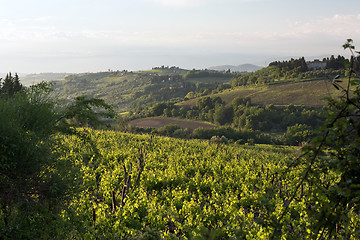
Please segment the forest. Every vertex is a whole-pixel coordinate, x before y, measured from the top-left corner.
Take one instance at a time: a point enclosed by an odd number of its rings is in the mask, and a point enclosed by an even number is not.
[[[359,205],[360,201],[360,157],[359,116],[360,112],[359,59],[351,38],[342,46],[353,54],[352,59],[329,58],[329,62],[342,60],[343,66],[315,71],[306,70],[303,59],[272,63],[269,67],[256,72],[239,75],[226,74],[227,83],[196,81],[206,70],[184,72],[176,67],[155,69],[145,73],[135,73],[124,71],[69,76],[60,87],[46,81],[28,87],[22,85],[18,75],[9,73],[0,83],[0,239],[306,239],[360,239]],[[255,104],[251,97],[234,97],[231,102],[215,96],[217,92],[232,91],[233,82],[260,85],[275,83],[274,75],[283,85],[307,75],[313,77],[331,76],[330,85],[339,94],[328,98],[323,106]],[[99,95],[75,95],[61,100],[54,95],[59,88],[65,89],[65,83],[94,87],[94,82],[102,80],[104,76],[115,90],[113,79],[122,79],[118,84],[124,87],[118,107],[111,105]],[[159,129],[141,129],[127,126],[127,120],[152,116],[173,117],[214,123],[217,128],[188,130],[169,125]],[[195,105],[179,105],[190,92],[197,96]],[[129,108],[126,116],[118,114],[121,105]],[[167,95],[170,86],[181,90]],[[245,76],[258,79],[250,82],[241,80]],[[189,84],[188,92],[184,90],[184,84]],[[168,89],[155,88],[153,83]],[[185,80],[182,74],[188,74]]]
[[[307,140],[311,135],[311,131],[319,127],[323,119],[320,113],[322,109],[303,106],[296,106],[292,105],[280,106],[269,105],[263,106],[251,104],[251,98],[234,98],[231,104],[227,104],[219,97],[204,97],[199,99],[194,107],[179,107],[171,103],[158,103],[148,110],[148,112],[143,111],[141,116],[150,117],[155,116],[172,117],[202,121],[205,121],[217,124],[220,127],[216,129],[197,129],[190,135],[183,135],[187,138],[191,136],[195,138],[205,139],[209,139],[213,136],[224,136],[230,140],[248,142],[251,137],[253,143],[257,143],[299,145]],[[165,127],[159,131],[155,129],[142,129],[146,132],[156,132],[164,134]],[[273,137],[269,136],[273,132],[284,133]],[[173,131],[169,132],[168,136],[173,136],[172,133],[177,129],[173,127]],[[128,131],[134,131],[141,132],[141,129],[135,129],[133,128]],[[179,134],[178,131],[175,135]]]

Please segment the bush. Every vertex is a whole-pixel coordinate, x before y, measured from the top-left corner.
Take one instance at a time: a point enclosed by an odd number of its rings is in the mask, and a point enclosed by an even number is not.
[[[158,133],[162,135],[168,136],[172,136],[173,133],[177,130],[182,129],[177,125],[169,124],[171,125],[166,125],[158,129]]]
[[[50,229],[54,227],[51,223],[46,229],[44,225],[56,219],[44,202],[51,202],[52,206],[62,199],[66,186],[63,181],[63,177],[57,177],[56,160],[51,153],[51,149],[53,141],[52,136],[59,128],[58,120],[60,119],[60,112],[56,111],[55,104],[49,97],[49,85],[43,83],[31,87],[10,97],[4,97],[0,98],[0,185],[1,192],[0,197],[0,235],[6,238],[13,239],[32,239],[41,236],[45,238],[52,238]]]
[[[28,175],[32,175],[40,169],[41,164],[47,161],[46,158],[50,135],[54,133],[59,115],[54,112],[54,104],[46,95],[43,91],[46,86],[34,86],[25,93],[19,93],[10,98],[1,98],[0,101],[0,155],[0,174],[4,174],[10,178],[15,178],[19,179]]]
[[[252,140],[254,143],[265,144],[272,144],[277,141],[273,139],[268,135],[260,132],[258,131],[243,131],[234,129],[230,127],[222,127],[220,128],[212,128],[208,129],[202,128],[198,128],[193,131],[193,138],[205,139],[209,139],[209,140],[214,136],[223,136],[229,140],[237,141],[238,143],[244,143],[249,141],[249,139],[254,139]]]
[[[76,169],[72,169],[72,161],[58,161],[52,152],[56,145],[55,132],[77,133],[68,123],[67,117],[92,116],[94,120],[98,120],[99,113],[92,110],[90,106],[100,106],[104,102],[93,99],[79,98],[76,102],[63,110],[59,109],[50,95],[51,85],[43,82],[12,94],[0,97],[0,187],[1,191],[0,198],[0,239],[29,239],[40,238],[47,239],[60,238],[57,228],[61,224],[59,212],[64,199],[73,195],[74,188],[70,188],[73,184]],[[78,133],[82,141],[89,141],[86,135]]]
[[[189,134],[189,130],[185,129],[178,129],[174,131],[172,135],[172,136],[176,138],[180,138],[184,139],[189,138],[190,132]]]
[[[214,136],[212,137],[211,137],[210,141],[211,143],[220,144],[226,144],[228,143],[228,139],[224,136],[220,137],[218,136]]]
[[[287,128],[287,130],[284,134],[283,136],[285,144],[292,145],[298,145],[302,143],[302,142],[306,142],[311,136],[312,134],[311,127],[308,126],[304,124],[297,124]]]

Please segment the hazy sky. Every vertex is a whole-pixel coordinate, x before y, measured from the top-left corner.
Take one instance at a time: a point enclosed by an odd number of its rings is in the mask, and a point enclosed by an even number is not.
[[[310,60],[315,57],[337,54],[348,55],[341,47],[347,38],[352,38],[355,45],[360,46],[360,0],[354,0],[95,0],[0,0],[0,72],[38,73],[43,72],[86,72],[103,71],[108,69],[119,70],[126,69],[130,70],[149,69],[155,66],[166,65],[187,68],[204,68],[216,65],[230,64],[235,65],[250,63],[261,65],[268,64],[270,60],[304,56]]]

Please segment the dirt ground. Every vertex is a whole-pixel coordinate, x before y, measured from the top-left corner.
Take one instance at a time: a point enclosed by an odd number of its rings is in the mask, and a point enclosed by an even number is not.
[[[155,128],[157,129],[166,125],[177,125],[182,128],[186,128],[190,130],[193,130],[200,127],[207,128],[214,128],[217,126],[212,124],[208,123],[201,122],[188,120],[172,118],[171,118],[152,117],[154,118],[151,118],[137,119],[129,122],[129,125],[144,128],[149,128],[147,127]]]

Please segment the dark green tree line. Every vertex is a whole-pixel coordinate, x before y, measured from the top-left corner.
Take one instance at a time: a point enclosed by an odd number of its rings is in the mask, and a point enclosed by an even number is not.
[[[11,97],[17,92],[18,92],[22,89],[22,85],[19,80],[19,77],[17,73],[15,73],[15,76],[12,76],[11,72],[6,75],[5,79],[0,79],[0,95],[2,95],[4,97]]]

